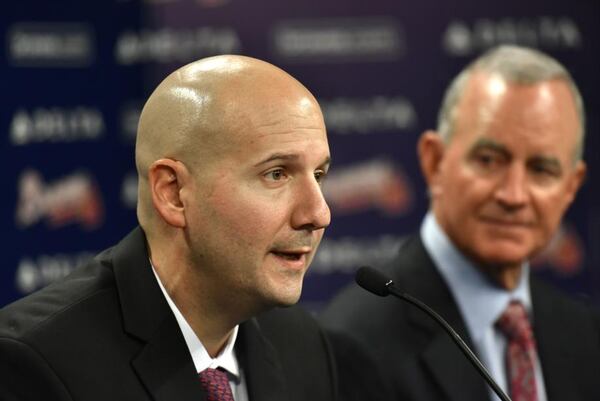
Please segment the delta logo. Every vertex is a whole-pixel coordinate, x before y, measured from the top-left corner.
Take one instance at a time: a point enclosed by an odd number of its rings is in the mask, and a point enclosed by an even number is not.
[[[456,20],[451,21],[442,38],[442,46],[447,53],[454,56],[468,56],[496,45],[510,43],[550,50],[567,50],[580,49],[583,45],[583,34],[576,21],[567,16],[538,16],[529,18],[511,17],[496,19],[478,18],[473,21]]]
[[[412,209],[414,198],[414,192],[406,175],[402,169],[389,160],[375,159],[337,170],[329,174],[324,186],[324,195],[333,212],[337,215],[347,215],[359,213],[374,209],[379,210],[388,216],[397,216],[409,213]]]
[[[28,294],[46,286],[55,281],[64,277],[73,271],[77,267],[82,265],[94,257],[95,252],[85,251],[77,253],[44,254],[36,256],[23,256],[19,262],[15,274],[15,285],[18,291],[22,294]]]
[[[52,229],[57,229],[72,224],[78,224],[87,230],[92,230],[102,225],[104,221],[104,207],[100,192],[96,184],[89,174],[79,171],[51,182],[44,182],[41,173],[33,169],[28,169],[21,174],[18,183],[18,195],[15,218],[18,227],[24,229],[43,221]]]

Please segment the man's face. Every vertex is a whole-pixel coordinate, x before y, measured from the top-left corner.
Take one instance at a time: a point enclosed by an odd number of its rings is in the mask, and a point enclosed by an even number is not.
[[[220,147],[218,158],[197,172],[193,192],[184,195],[191,206],[186,213],[193,261],[205,280],[209,280],[222,296],[262,308],[275,305],[288,305],[297,302],[301,292],[303,277],[317,249],[326,227],[330,222],[330,212],[321,192],[321,183],[328,170],[330,156],[323,119],[317,104],[307,96],[293,96],[289,99],[282,95],[274,102],[267,104],[246,105],[236,109],[238,119],[228,132],[223,132],[225,146]]]
[[[477,73],[472,76],[465,93],[457,106],[453,136],[443,151],[438,170],[430,184],[434,213],[447,234],[460,249],[477,263],[484,266],[514,266],[529,258],[547,244],[576,193],[583,178],[585,169],[583,162],[574,162],[574,155],[580,128],[572,95],[564,82],[556,80],[530,85],[508,83],[494,76]]]

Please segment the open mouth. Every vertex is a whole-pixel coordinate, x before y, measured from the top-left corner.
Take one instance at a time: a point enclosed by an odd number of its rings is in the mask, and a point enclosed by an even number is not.
[[[272,253],[277,256],[287,260],[293,261],[297,261],[300,260],[303,254],[301,253],[300,253],[278,252],[274,251]]]

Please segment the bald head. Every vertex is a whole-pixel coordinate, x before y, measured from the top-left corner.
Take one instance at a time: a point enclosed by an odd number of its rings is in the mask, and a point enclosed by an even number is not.
[[[277,112],[277,108],[283,103],[305,101],[318,108],[315,99],[304,86],[284,71],[266,62],[245,56],[223,55],[200,60],[187,65],[169,75],[154,91],[143,108],[139,122],[136,144],[136,164],[139,178],[138,217],[143,227],[152,213],[150,195],[148,191],[148,172],[153,163],[160,159],[172,159],[182,162],[193,171],[203,170],[244,136],[244,128],[260,121],[260,116]]]

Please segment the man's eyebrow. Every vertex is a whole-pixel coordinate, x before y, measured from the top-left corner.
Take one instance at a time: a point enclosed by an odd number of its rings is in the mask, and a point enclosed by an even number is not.
[[[510,153],[507,148],[503,145],[491,139],[487,138],[480,138],[471,146],[470,153],[482,149],[488,149],[497,152],[501,153],[508,156]]]
[[[545,166],[550,168],[555,169],[558,171],[562,171],[562,165],[559,159],[555,157],[551,156],[540,155],[535,157],[530,161],[530,165],[532,163],[541,163]]]
[[[274,161],[295,161],[301,157],[297,154],[281,153],[273,153],[266,158],[255,164],[255,167]]]
[[[472,145],[470,153],[472,153],[481,149],[489,149],[493,151],[498,152],[508,157],[510,154],[509,150],[503,145],[495,141],[488,138],[480,138]],[[530,159],[529,163],[542,163],[548,167],[558,169],[563,168],[559,159],[553,156],[542,155],[538,155],[531,158]]]
[[[283,153],[273,153],[266,158],[255,164],[255,167],[275,161],[296,161],[301,157],[297,154]],[[319,166],[328,166],[331,162],[331,157],[328,156]]]

